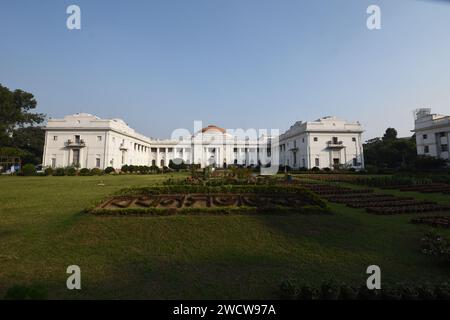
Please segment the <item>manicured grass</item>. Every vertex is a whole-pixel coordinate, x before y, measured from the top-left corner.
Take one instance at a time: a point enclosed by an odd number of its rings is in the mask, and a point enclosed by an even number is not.
[[[306,284],[319,284],[324,280],[332,278],[358,286],[365,284],[367,265],[378,264],[382,271],[382,283],[407,282],[415,285],[425,282],[437,283],[449,280],[450,268],[420,253],[420,238],[429,227],[409,224],[410,218],[418,215],[379,216],[371,215],[362,210],[331,204],[334,215],[194,216],[133,217],[99,217],[81,213],[83,209],[106,196],[124,187],[153,185],[167,179],[169,175],[129,175],[97,177],[0,177],[0,299],[9,288],[16,285],[41,285],[46,289],[49,298],[77,299],[82,298],[211,298],[277,298],[280,280],[293,277]],[[66,267],[73,264],[81,266],[82,291],[70,291],[66,289]],[[449,230],[439,231],[450,237]]]

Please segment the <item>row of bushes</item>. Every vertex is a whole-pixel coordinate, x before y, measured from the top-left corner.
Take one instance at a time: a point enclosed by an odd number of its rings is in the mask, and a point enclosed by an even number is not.
[[[427,232],[421,240],[421,248],[423,254],[435,257],[440,260],[447,262],[450,262],[450,240],[447,239],[433,232]]]
[[[17,175],[28,176],[90,176],[107,174],[116,173],[116,170],[112,167],[108,167],[103,170],[98,168],[89,169],[85,168],[79,169],[73,166],[53,168],[49,167],[38,173],[35,166],[31,164],[25,164]],[[128,173],[149,174],[164,173],[172,171],[167,167],[159,168],[155,166],[150,167],[148,166],[124,166],[120,172],[121,173]]]
[[[35,166],[31,164],[25,164],[21,169],[18,175],[27,176],[75,176],[90,176],[108,174],[115,172],[115,169],[111,167],[107,167],[104,171],[98,168],[89,169],[85,168],[81,169],[77,169],[76,167],[70,166],[66,167],[50,168],[52,167],[45,168],[43,172],[38,173]]]
[[[384,286],[383,284],[381,289],[370,290],[364,285],[358,288],[353,287],[345,284],[338,284],[331,280],[325,281],[320,287],[304,286],[299,286],[295,279],[283,280],[280,286],[280,298],[288,300],[348,300],[399,300],[430,300],[441,299],[446,300],[450,299],[450,286],[447,282],[440,285],[434,286],[427,284],[417,287],[399,283],[393,286]]]
[[[355,183],[374,187],[395,186],[405,185],[428,184],[432,183],[432,180],[428,178],[416,178],[407,176],[395,175],[391,176],[367,177],[359,177],[354,180]]]
[[[307,205],[300,207],[288,207],[276,205],[267,207],[262,206],[258,207],[243,206],[235,207],[195,207],[173,208],[156,208],[152,207],[144,208],[124,208],[111,210],[100,208],[89,208],[85,210],[85,212],[100,216],[159,216],[182,215],[254,215],[276,215],[299,214],[329,214],[329,211],[325,208],[313,205]]]
[[[123,165],[121,168],[120,172],[122,173],[139,174],[148,174],[163,173],[171,171],[170,167],[165,166],[161,168],[157,166],[133,165]]]

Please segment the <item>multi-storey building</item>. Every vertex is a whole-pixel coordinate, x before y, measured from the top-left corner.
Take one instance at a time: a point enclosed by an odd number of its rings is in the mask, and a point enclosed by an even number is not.
[[[419,155],[426,155],[446,159],[450,159],[449,154],[450,126],[450,116],[436,114],[432,114],[430,108],[417,109],[415,113],[415,127],[413,131],[416,135],[417,153]]]
[[[296,122],[290,129],[280,136],[279,140],[280,148],[280,164],[294,168],[306,168],[310,169],[314,167],[325,168],[345,167],[359,169],[364,168],[364,162],[362,142],[361,136],[363,131],[361,124],[358,122],[349,122],[333,117],[328,116],[314,121],[301,122],[301,121]]]
[[[175,163],[199,164],[203,167],[210,165],[220,167],[232,164],[249,166],[254,165],[272,166],[285,165],[295,168],[330,167],[338,165],[345,165],[359,169],[364,167],[361,139],[362,129],[360,123],[350,123],[331,117],[326,117],[314,122],[298,122],[281,136],[259,135],[255,132],[246,132],[242,130],[230,131],[211,125],[197,130],[193,133],[174,134],[170,139],[155,139],[146,137],[136,132],[120,119],[101,119],[90,114],[80,113],[58,119],[50,119],[45,128],[46,133],[43,160],[43,165],[53,167],[77,166],[81,168],[101,168],[112,167],[119,169],[124,165],[168,166],[171,160]]]
[[[228,164],[251,165],[257,165],[259,157],[257,153],[259,144],[266,144],[267,138],[259,137],[252,138],[229,134],[223,129],[216,126],[208,126],[191,135],[182,135],[172,139],[155,139],[146,137],[136,132],[120,119],[104,120],[85,112],[67,116],[62,119],[50,119],[45,128],[45,142],[43,158],[43,165],[54,167],[77,166],[83,168],[100,168],[113,167],[118,169],[125,165],[167,166],[171,160],[177,163],[195,163],[203,165],[223,166]]]

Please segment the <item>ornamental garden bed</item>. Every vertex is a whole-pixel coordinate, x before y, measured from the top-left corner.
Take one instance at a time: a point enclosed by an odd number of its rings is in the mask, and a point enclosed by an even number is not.
[[[419,203],[417,204],[399,207],[374,207],[366,208],[367,212],[380,215],[392,215],[396,214],[417,213],[433,212],[442,211],[450,211],[450,206],[446,205],[442,205],[434,203],[428,204],[423,204]]]
[[[398,197],[391,195],[374,194],[372,189],[354,189],[330,185],[306,184],[302,184],[305,187],[331,202],[341,203],[353,208],[364,208],[369,213],[380,215],[387,215],[411,213],[418,213],[444,211],[450,211],[450,205],[443,205],[430,201],[416,200],[409,197]]]
[[[425,224],[434,227],[450,228],[450,216],[444,216],[438,215],[440,216],[431,216],[416,218],[411,220],[412,223],[417,224]]]
[[[306,189],[298,187],[270,186],[220,186],[212,187],[179,185],[157,187],[124,189],[117,194],[106,199],[96,206],[87,210],[87,212],[98,215],[163,215],[186,214],[252,214],[325,213],[329,212],[324,201]]]
[[[391,189],[397,189],[401,191],[411,191],[425,193],[437,193],[450,194],[450,185],[441,183],[432,183],[434,184],[413,185],[403,186],[405,185],[393,186],[389,186],[384,188]]]

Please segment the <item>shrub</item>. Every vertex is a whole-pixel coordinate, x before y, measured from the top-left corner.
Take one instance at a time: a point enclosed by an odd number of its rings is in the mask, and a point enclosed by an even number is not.
[[[79,171],[79,175],[82,176],[87,176],[91,175],[91,170],[90,170],[87,168],[83,168]]]
[[[329,280],[329,281],[324,282],[321,287],[321,297],[322,299],[331,300],[336,300],[339,296],[339,287],[333,280]]]
[[[68,176],[76,176],[77,174],[77,169],[75,167],[71,166],[67,167],[66,166],[65,173]]]
[[[375,290],[377,289],[372,290],[368,289],[366,285],[363,285],[359,288],[357,298],[361,300],[375,300],[379,297],[378,296],[380,290]]]
[[[154,173],[159,173],[160,171],[159,167],[155,166],[157,165],[151,165],[153,166],[149,167],[149,172]]]
[[[129,169],[130,169],[128,165],[123,165],[121,168],[121,172],[126,173],[130,172]]]
[[[146,166],[139,166],[139,172],[142,174],[148,174],[150,170],[150,167]]]
[[[401,300],[402,298],[402,291],[397,287],[392,287],[384,286],[382,291],[381,292],[381,298],[387,300]]]
[[[97,168],[92,168],[90,174],[93,175],[102,175],[103,173],[103,171],[101,169]]]
[[[107,167],[107,169],[106,167],[104,171],[105,173],[106,174],[110,174],[116,171],[115,170],[113,167]]]
[[[21,171],[24,176],[32,176],[36,175],[36,169],[34,165],[32,164],[25,164],[22,168],[22,170]]]
[[[17,285],[8,289],[4,297],[5,300],[24,300],[28,299],[35,300],[41,300],[47,298],[47,294],[46,289],[40,286],[35,285],[31,286]]]
[[[44,170],[44,174],[47,176],[52,175],[54,174],[54,170],[50,167],[49,167]]]
[[[337,297],[341,300],[353,300],[357,298],[358,293],[356,289],[348,285],[344,284],[340,287],[339,297]]]
[[[299,289],[297,285],[297,283],[295,279],[288,279],[281,282],[280,287],[281,294],[281,298],[285,300],[293,300],[298,298],[299,293]]]
[[[429,284],[425,284],[418,288],[418,289],[419,298],[422,300],[434,300],[436,297],[434,287],[433,287]]]
[[[442,283],[435,288],[435,295],[437,299],[445,300],[449,300],[450,298],[450,287],[448,283]]]
[[[410,286],[403,284],[399,284],[398,287],[400,293],[403,300],[416,300],[419,298],[419,294],[418,290]]]
[[[162,171],[164,173],[170,172],[171,170],[169,167],[165,166],[163,166]]]
[[[448,240],[433,232],[429,232],[424,235],[421,241],[422,245],[422,253],[433,256],[448,261],[450,260],[450,245]]]
[[[437,158],[429,156],[418,156],[414,164],[415,168],[419,171],[425,171],[442,170],[447,164],[447,160],[441,158]]]
[[[319,298],[319,292],[316,288],[309,286],[302,286],[299,292],[299,298],[302,300],[314,300]]]
[[[58,168],[55,170],[53,175],[56,176],[65,176],[66,172],[64,168],[58,167],[60,168]]]

